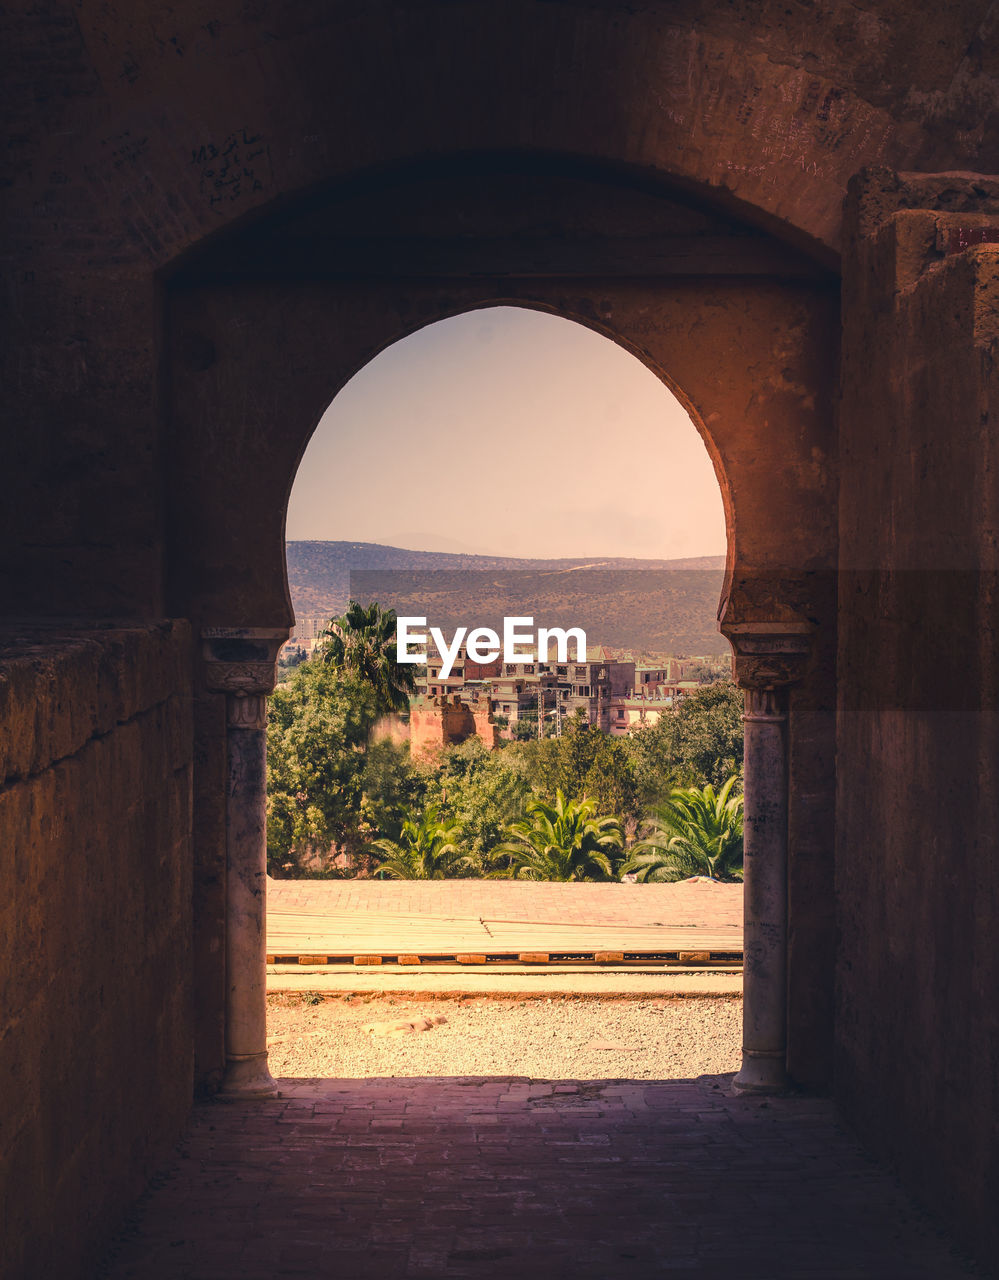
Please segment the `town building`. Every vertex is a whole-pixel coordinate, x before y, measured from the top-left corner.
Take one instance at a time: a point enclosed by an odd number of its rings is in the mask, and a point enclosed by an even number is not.
[[[521,721],[537,722],[540,704],[543,714],[553,715],[557,722],[582,712],[589,722],[609,732],[612,719],[612,704],[633,690],[635,679],[635,662],[616,660],[603,646],[596,646],[584,662],[532,662],[504,663],[500,658],[490,663],[477,663],[468,658],[463,646],[446,678],[440,660],[429,662],[417,677],[417,696],[430,699],[455,698],[473,707],[482,698],[489,698],[496,714],[510,725],[504,736],[512,736],[512,726]]]
[[[279,660],[296,651],[302,651],[309,656],[321,642],[322,633],[329,624],[329,618],[325,615],[317,616],[297,616],[290,636],[279,652]]]
[[[624,695],[613,699],[610,704],[608,731],[614,736],[625,736],[636,729],[653,725],[684,697],[702,687],[699,681],[677,681],[659,685],[649,692],[630,691]]]

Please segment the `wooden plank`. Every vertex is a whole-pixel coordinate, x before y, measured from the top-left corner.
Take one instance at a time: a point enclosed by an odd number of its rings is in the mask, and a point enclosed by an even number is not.
[[[396,963],[400,965],[445,964],[489,966],[493,965],[560,968],[612,965],[618,967],[643,966],[661,969],[692,967],[741,967],[743,961],[742,952],[728,952],[724,958],[716,953],[682,953],[642,952],[593,952],[579,951],[567,953],[459,953],[426,951],[419,956],[367,956],[341,957],[333,955],[275,955],[273,967],[302,965],[320,968],[332,968],[342,964],[367,965],[382,965]]]

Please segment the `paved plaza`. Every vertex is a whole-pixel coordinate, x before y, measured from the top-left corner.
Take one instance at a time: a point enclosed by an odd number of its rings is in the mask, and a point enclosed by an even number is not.
[[[660,925],[672,928],[701,927],[708,931],[731,930],[742,936],[742,884],[721,884],[704,878],[664,884],[596,883],[558,883],[477,879],[459,879],[432,881],[385,881],[370,879],[322,880],[279,880],[267,879],[268,909],[281,911],[382,912],[441,917],[476,918],[509,921],[646,926]]]
[[[455,1079],[283,1080],[283,1098],[253,1105],[201,1104],[175,1163],[155,1184],[100,1274],[108,1280],[274,1280],[287,1277],[396,1280],[487,1277],[491,1280],[608,1280],[673,1276],[702,1280],[953,1280],[972,1275],[897,1188],[837,1125],[827,1101],[801,1098],[750,1100],[730,1097],[728,1076],[661,1082],[533,1082],[517,1078]]]

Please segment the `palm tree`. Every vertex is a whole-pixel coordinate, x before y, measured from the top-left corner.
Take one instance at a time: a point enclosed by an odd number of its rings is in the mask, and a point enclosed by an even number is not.
[[[429,805],[417,821],[410,818],[403,821],[398,841],[382,838],[372,842],[369,849],[381,855],[383,859],[376,868],[376,873],[391,878],[413,880],[456,878],[467,874],[475,868],[472,859],[462,852],[457,842],[461,831],[460,823],[441,821],[437,806]]]
[[[408,711],[410,694],[415,690],[415,673],[412,665],[400,664],[397,659],[396,634],[396,613],[393,609],[383,610],[375,601],[366,607],[351,598],[345,614],[331,620],[321,636],[325,641],[322,652],[323,660],[336,668],[356,674],[375,690],[379,711],[383,713]]]
[[[508,829],[508,838],[493,851],[493,856],[509,855],[510,863],[506,869],[495,871],[493,875],[539,881],[608,880],[614,877],[613,858],[623,847],[624,835],[620,819],[609,815],[596,816],[596,802],[589,800],[567,800],[561,790],[557,790],[554,805],[537,800],[526,805],[527,819],[513,824]]]
[[[731,794],[738,777],[730,776],[717,794],[711,785],[673,790],[670,799],[660,810],[651,836],[635,846],[621,873],[634,873],[639,882],[675,881],[697,875],[725,881],[742,880],[743,840],[743,797]]]

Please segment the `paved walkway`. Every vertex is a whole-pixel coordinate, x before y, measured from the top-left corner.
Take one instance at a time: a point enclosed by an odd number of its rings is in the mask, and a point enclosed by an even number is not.
[[[728,1076],[694,1081],[547,1083],[500,1079],[448,1080],[284,1081],[288,1097],[250,1107],[208,1103],[197,1108],[179,1158],[147,1200],[103,1275],[110,1280],[277,1280],[286,1277],[396,1280],[486,1277],[490,1280],[644,1280],[671,1275],[707,1280],[951,1280],[970,1275],[882,1172],[836,1127],[828,1102],[790,1098],[764,1102],[727,1097]]]
[[[714,931],[742,928],[742,886],[697,879],[671,884],[580,883],[568,884],[497,880],[397,881],[357,880],[277,880],[267,879],[268,908],[285,912],[388,912],[445,917],[516,921],[547,921],[560,924],[661,925],[676,928],[698,927]]]
[[[488,881],[383,882],[368,881],[270,881],[267,912],[267,951],[272,963],[395,963],[411,966],[441,958],[482,964],[503,959],[548,963],[560,959],[588,960],[593,963],[657,957],[678,963],[694,956],[742,962],[741,886],[695,880],[673,884],[560,884]]]

